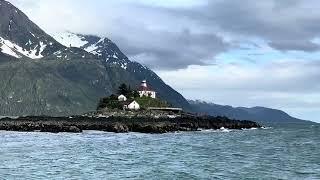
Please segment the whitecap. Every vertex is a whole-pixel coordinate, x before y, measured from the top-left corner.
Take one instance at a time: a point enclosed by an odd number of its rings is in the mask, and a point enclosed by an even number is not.
[[[218,130],[212,129],[200,129],[199,128],[200,132],[207,133],[218,132]]]
[[[258,130],[258,128],[242,128],[242,130]]]
[[[232,131],[224,127],[221,127],[220,130],[222,132],[230,132]]]

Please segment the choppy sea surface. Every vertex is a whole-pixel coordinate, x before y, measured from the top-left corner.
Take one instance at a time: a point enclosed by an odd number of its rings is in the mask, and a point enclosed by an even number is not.
[[[136,179],[320,179],[320,125],[288,125],[280,127],[273,127],[265,129],[239,130],[230,131],[226,130],[161,134],[143,134],[137,133],[119,134],[94,131],[87,131],[81,134],[61,133],[57,134],[33,132],[29,133],[0,131],[0,179],[123,179],[127,178]]]

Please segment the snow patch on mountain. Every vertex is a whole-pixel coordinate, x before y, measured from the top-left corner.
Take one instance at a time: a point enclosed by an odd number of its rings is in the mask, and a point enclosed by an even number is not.
[[[51,36],[56,39],[58,42],[67,47],[75,47],[80,48],[88,43],[84,38],[74,33],[68,32],[59,32],[61,33],[56,33]]]
[[[4,45],[1,41],[3,40],[0,39],[0,49],[2,53],[12,56],[16,58],[21,58],[21,56],[17,55],[12,49],[5,44]]]
[[[95,55],[101,56],[102,55],[102,51],[98,49],[101,47],[98,45],[105,41],[106,38],[96,37],[98,36],[92,36],[95,37],[94,39],[90,41],[88,40],[89,36],[87,36],[70,32],[68,31],[64,31],[66,32],[61,32],[52,34],[52,37],[56,39],[58,42],[67,47],[75,47],[83,49],[86,51]]]
[[[40,45],[35,46],[35,48],[29,51],[28,51],[16,44],[12,42],[1,37],[0,36],[1,52],[17,58],[21,58],[24,56],[28,57],[32,59],[39,59],[43,57],[41,54],[43,52],[47,45],[45,43],[41,42],[40,41]],[[31,43],[30,39],[29,41],[29,45]],[[38,49],[39,47],[39,51]]]
[[[85,50],[90,53],[101,56],[101,51],[95,51],[98,49],[97,44],[96,42],[95,44],[91,44],[89,47],[83,48]]]

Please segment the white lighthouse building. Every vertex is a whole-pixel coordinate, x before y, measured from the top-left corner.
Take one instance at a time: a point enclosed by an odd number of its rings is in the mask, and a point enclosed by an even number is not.
[[[144,79],[141,83],[140,87],[138,92],[139,92],[140,97],[141,97],[145,96],[150,97],[155,99],[156,97],[156,92],[151,89],[147,84],[147,81],[145,80]]]

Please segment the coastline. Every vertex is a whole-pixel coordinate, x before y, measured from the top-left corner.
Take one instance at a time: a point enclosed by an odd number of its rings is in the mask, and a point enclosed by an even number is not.
[[[50,132],[54,133],[65,132],[80,133],[85,130],[94,130],[119,133],[135,132],[146,133],[165,133],[179,131],[198,131],[201,129],[213,129],[213,130],[222,128],[231,129],[240,129],[261,128],[262,126],[255,122],[251,121],[244,121],[232,120],[225,117],[187,117],[165,118],[135,117],[118,117],[114,116],[108,117],[79,116],[61,117],[35,116],[28,116],[26,117],[8,118],[8,117],[0,119],[0,130],[9,131],[31,132],[35,131],[44,132]]]

